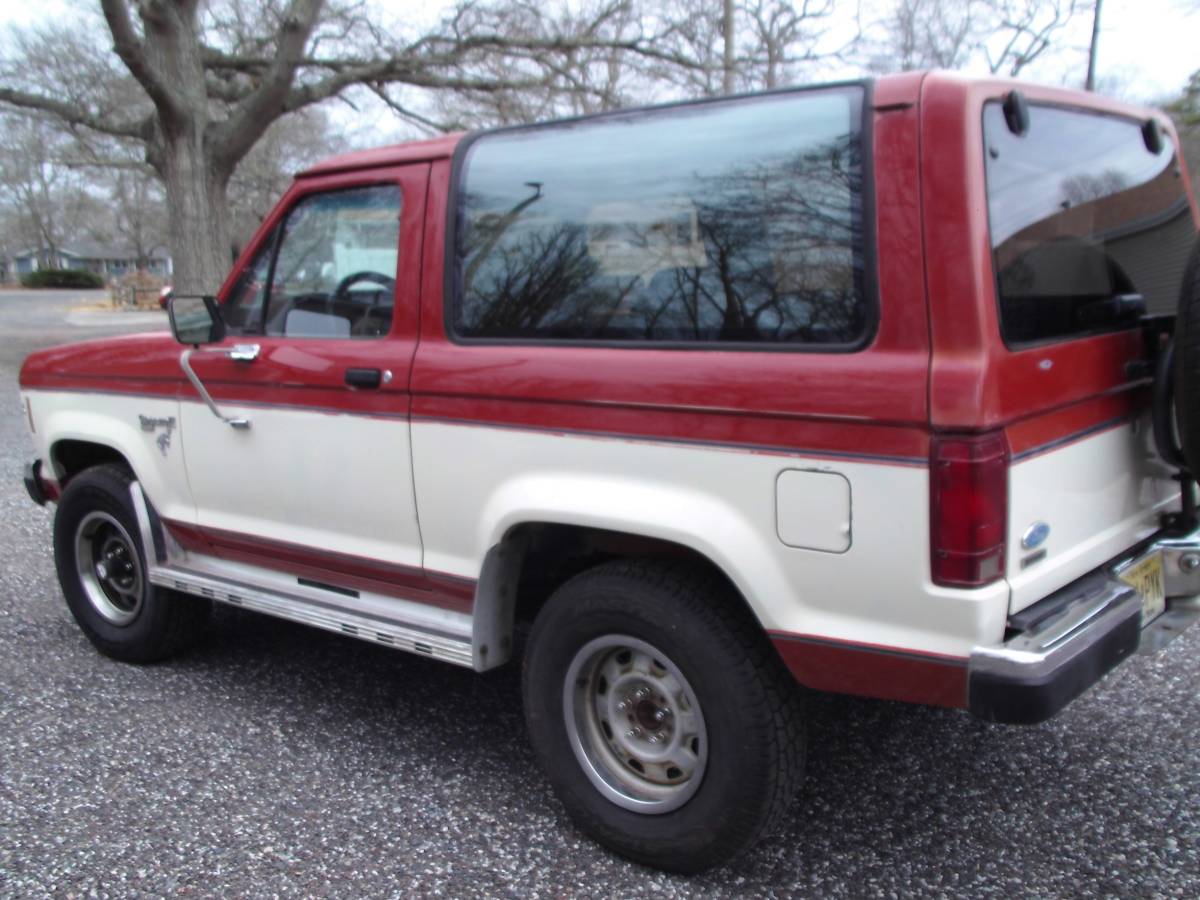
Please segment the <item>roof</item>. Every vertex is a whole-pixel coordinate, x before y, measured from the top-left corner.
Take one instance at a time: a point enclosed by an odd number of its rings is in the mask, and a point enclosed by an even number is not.
[[[354,170],[449,158],[453,153],[455,148],[465,136],[467,132],[458,132],[429,139],[408,142],[342,154],[321,161],[297,174],[297,178],[313,177]],[[915,97],[922,73],[904,73],[890,78],[897,94],[911,93]],[[640,109],[653,108],[661,103],[610,111],[616,113]],[[688,102],[700,102],[719,98],[691,98]],[[584,116],[561,121],[571,121],[575,118],[592,118]]]
[[[133,259],[137,257],[137,251],[131,247],[103,243],[98,241],[83,239],[58,248],[61,253],[83,259]],[[151,258],[165,258],[170,255],[168,251],[163,245],[159,244],[149,251],[147,255]]]
[[[1106,112],[1143,119],[1152,114],[1151,110],[1118,102],[1092,93],[1064,88],[1051,88],[1010,79],[979,77],[944,71],[917,71],[891,74],[872,79],[789,86],[778,90],[816,89],[849,84],[871,85],[873,109],[880,110],[916,104],[921,96],[926,84],[958,84],[999,94],[1017,88],[1045,101],[1085,106]],[[318,163],[296,176],[303,178],[361,169],[449,158],[466,133],[460,132],[426,140],[414,141],[339,155]],[[665,104],[654,104],[556,121],[564,122],[686,103],[698,103],[771,92],[753,92],[748,95],[736,95],[730,98],[696,98]]]
[[[137,251],[131,248],[103,244],[97,241],[81,240],[68,245],[58,247],[55,253],[79,259],[116,260],[134,260],[137,256]],[[37,256],[47,251],[46,248],[26,248],[10,254],[13,259]],[[162,244],[155,246],[147,255],[154,259],[166,259],[170,257],[169,250]]]
[[[312,177],[350,170],[448,158],[465,133],[461,132],[425,140],[415,141],[338,155],[322,161],[299,173],[297,177]]]

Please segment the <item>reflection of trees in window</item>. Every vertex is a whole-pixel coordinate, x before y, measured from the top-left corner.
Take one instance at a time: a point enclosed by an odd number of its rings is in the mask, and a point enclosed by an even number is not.
[[[855,249],[859,244],[856,208],[861,185],[857,141],[847,136],[777,163],[762,162],[703,181],[695,192],[701,202],[701,229],[709,252],[709,267],[677,272],[681,280],[691,282],[688,293],[696,300],[679,305],[696,319],[688,323],[700,338],[707,332],[719,340],[760,340],[819,342],[849,342],[860,333],[863,317],[855,270]]]
[[[467,333],[488,336],[512,336],[542,332],[555,323],[562,325],[573,322],[586,327],[586,316],[580,316],[584,292],[596,268],[594,261],[589,258],[581,227],[561,223],[552,228],[526,228],[502,241],[492,243],[492,248],[480,265],[468,255],[468,268],[475,267],[475,273],[467,287],[460,324]]]
[[[694,212],[682,215],[678,178],[672,179],[672,197],[634,197],[624,204],[597,196],[593,210],[603,206],[604,214],[590,224],[553,218],[550,207],[537,219],[522,218],[530,200],[519,202],[508,212],[479,208],[482,197],[467,196],[464,243],[464,293],[459,325],[467,334],[499,337],[844,343],[857,339],[864,325],[861,279],[861,157],[858,136],[843,136],[786,158],[754,162],[714,175],[694,176],[686,203]],[[612,221],[613,211],[628,206],[630,221]],[[637,249],[651,248],[645,266],[637,267]],[[664,247],[664,241],[690,242],[688,247]]]
[[[1124,172],[1114,169],[1109,169],[1099,173],[1080,173],[1064,179],[1061,184],[1060,190],[1065,202],[1070,205],[1074,205],[1101,198],[1120,192],[1130,186],[1128,177]]]

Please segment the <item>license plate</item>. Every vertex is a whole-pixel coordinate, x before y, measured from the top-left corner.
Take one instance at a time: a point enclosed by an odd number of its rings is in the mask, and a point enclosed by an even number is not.
[[[1155,553],[1129,567],[1119,574],[1121,580],[1132,587],[1140,595],[1142,603],[1142,625],[1147,624],[1165,610],[1165,590],[1162,558],[1160,553]]]

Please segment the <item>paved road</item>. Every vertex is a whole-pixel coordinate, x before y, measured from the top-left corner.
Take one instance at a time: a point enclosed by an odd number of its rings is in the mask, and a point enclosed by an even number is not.
[[[691,880],[664,875],[616,859],[574,831],[538,773],[523,731],[516,674],[511,669],[483,676],[235,610],[220,609],[201,648],[171,664],[134,668],[95,654],[70,619],[58,593],[50,552],[50,513],[31,505],[20,486],[20,467],[31,451],[14,388],[21,357],[39,346],[143,326],[127,318],[70,325],[68,296],[0,294],[0,777],[0,895],[220,895],[683,896],[782,895],[884,897],[926,894],[984,896],[1200,896],[1200,779],[1192,756],[1200,726],[1199,628],[1156,657],[1135,659],[1050,724],[1025,729],[988,726],[959,713],[834,697],[813,698],[808,783],[781,831],[736,865]]]

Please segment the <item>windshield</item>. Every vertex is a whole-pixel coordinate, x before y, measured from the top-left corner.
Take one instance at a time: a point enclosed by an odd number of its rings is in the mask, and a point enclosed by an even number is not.
[[[1031,105],[1029,129],[1021,136],[1008,130],[1000,103],[988,103],[983,118],[989,215],[1003,337],[1010,346],[1058,340],[1136,325],[1143,298],[1147,313],[1173,313],[1177,304],[1182,274],[1195,232],[1175,149],[1164,132],[1160,152],[1151,152],[1142,136],[1142,123],[1129,119],[1055,107]]]

